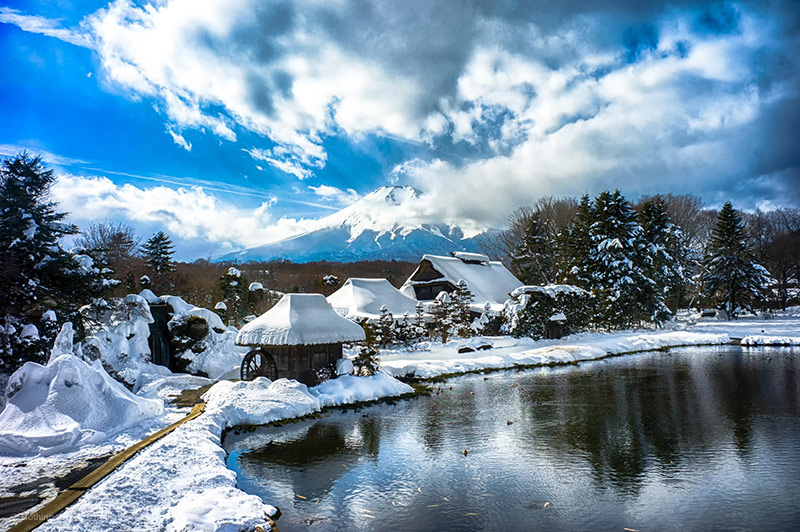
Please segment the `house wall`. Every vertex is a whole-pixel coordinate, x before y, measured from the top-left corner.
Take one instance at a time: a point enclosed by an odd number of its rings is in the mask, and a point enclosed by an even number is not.
[[[342,358],[342,343],[293,346],[270,346],[263,349],[272,355],[275,360],[278,370],[278,378],[284,378],[295,379],[307,385],[312,386],[320,382],[319,374],[321,370],[333,370],[338,359]]]

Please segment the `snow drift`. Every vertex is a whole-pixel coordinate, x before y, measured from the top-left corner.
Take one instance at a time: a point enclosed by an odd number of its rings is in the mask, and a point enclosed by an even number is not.
[[[70,354],[63,353],[51,359],[46,366],[30,362],[24,365],[11,376],[6,391],[8,403],[0,415],[0,455],[46,455],[75,449],[83,444],[99,442],[148,418],[163,413],[162,401],[138,397],[106,373],[98,360],[89,364]]]

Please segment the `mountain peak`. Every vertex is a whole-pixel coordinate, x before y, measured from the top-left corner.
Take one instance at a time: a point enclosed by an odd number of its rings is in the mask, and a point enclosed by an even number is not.
[[[478,251],[478,245],[475,239],[465,236],[465,231],[461,227],[421,215],[425,210],[420,201],[422,193],[414,187],[402,185],[380,187],[339,211],[316,221],[314,229],[297,236],[219,257],[215,260],[228,260],[241,261],[283,258],[298,262],[325,260],[353,261],[359,260],[394,259],[418,261],[424,253],[447,254],[452,251]]]
[[[418,189],[407,185],[393,185],[389,186],[383,186],[364,196],[361,201],[366,200],[382,200],[391,205],[399,205],[418,198],[421,193]]]

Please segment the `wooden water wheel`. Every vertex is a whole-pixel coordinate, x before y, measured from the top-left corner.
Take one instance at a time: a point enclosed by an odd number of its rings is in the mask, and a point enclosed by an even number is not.
[[[245,381],[250,381],[261,376],[274,380],[278,379],[278,372],[277,365],[272,355],[260,349],[255,349],[246,354],[242,362],[240,373],[241,379]]]

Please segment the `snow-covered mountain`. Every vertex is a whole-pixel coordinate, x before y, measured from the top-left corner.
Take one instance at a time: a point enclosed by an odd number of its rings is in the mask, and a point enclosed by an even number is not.
[[[466,234],[464,229],[456,225],[443,223],[430,223],[430,217],[424,213],[419,191],[410,186],[385,186],[374,191],[356,202],[333,214],[319,220],[314,230],[286,239],[231,253],[218,257],[215,261],[236,261],[240,262],[284,259],[296,262],[308,262],[321,260],[350,262],[362,260],[390,259],[417,261],[426,253],[447,255],[452,251],[479,251],[477,239],[485,233],[478,234],[473,230]]]

